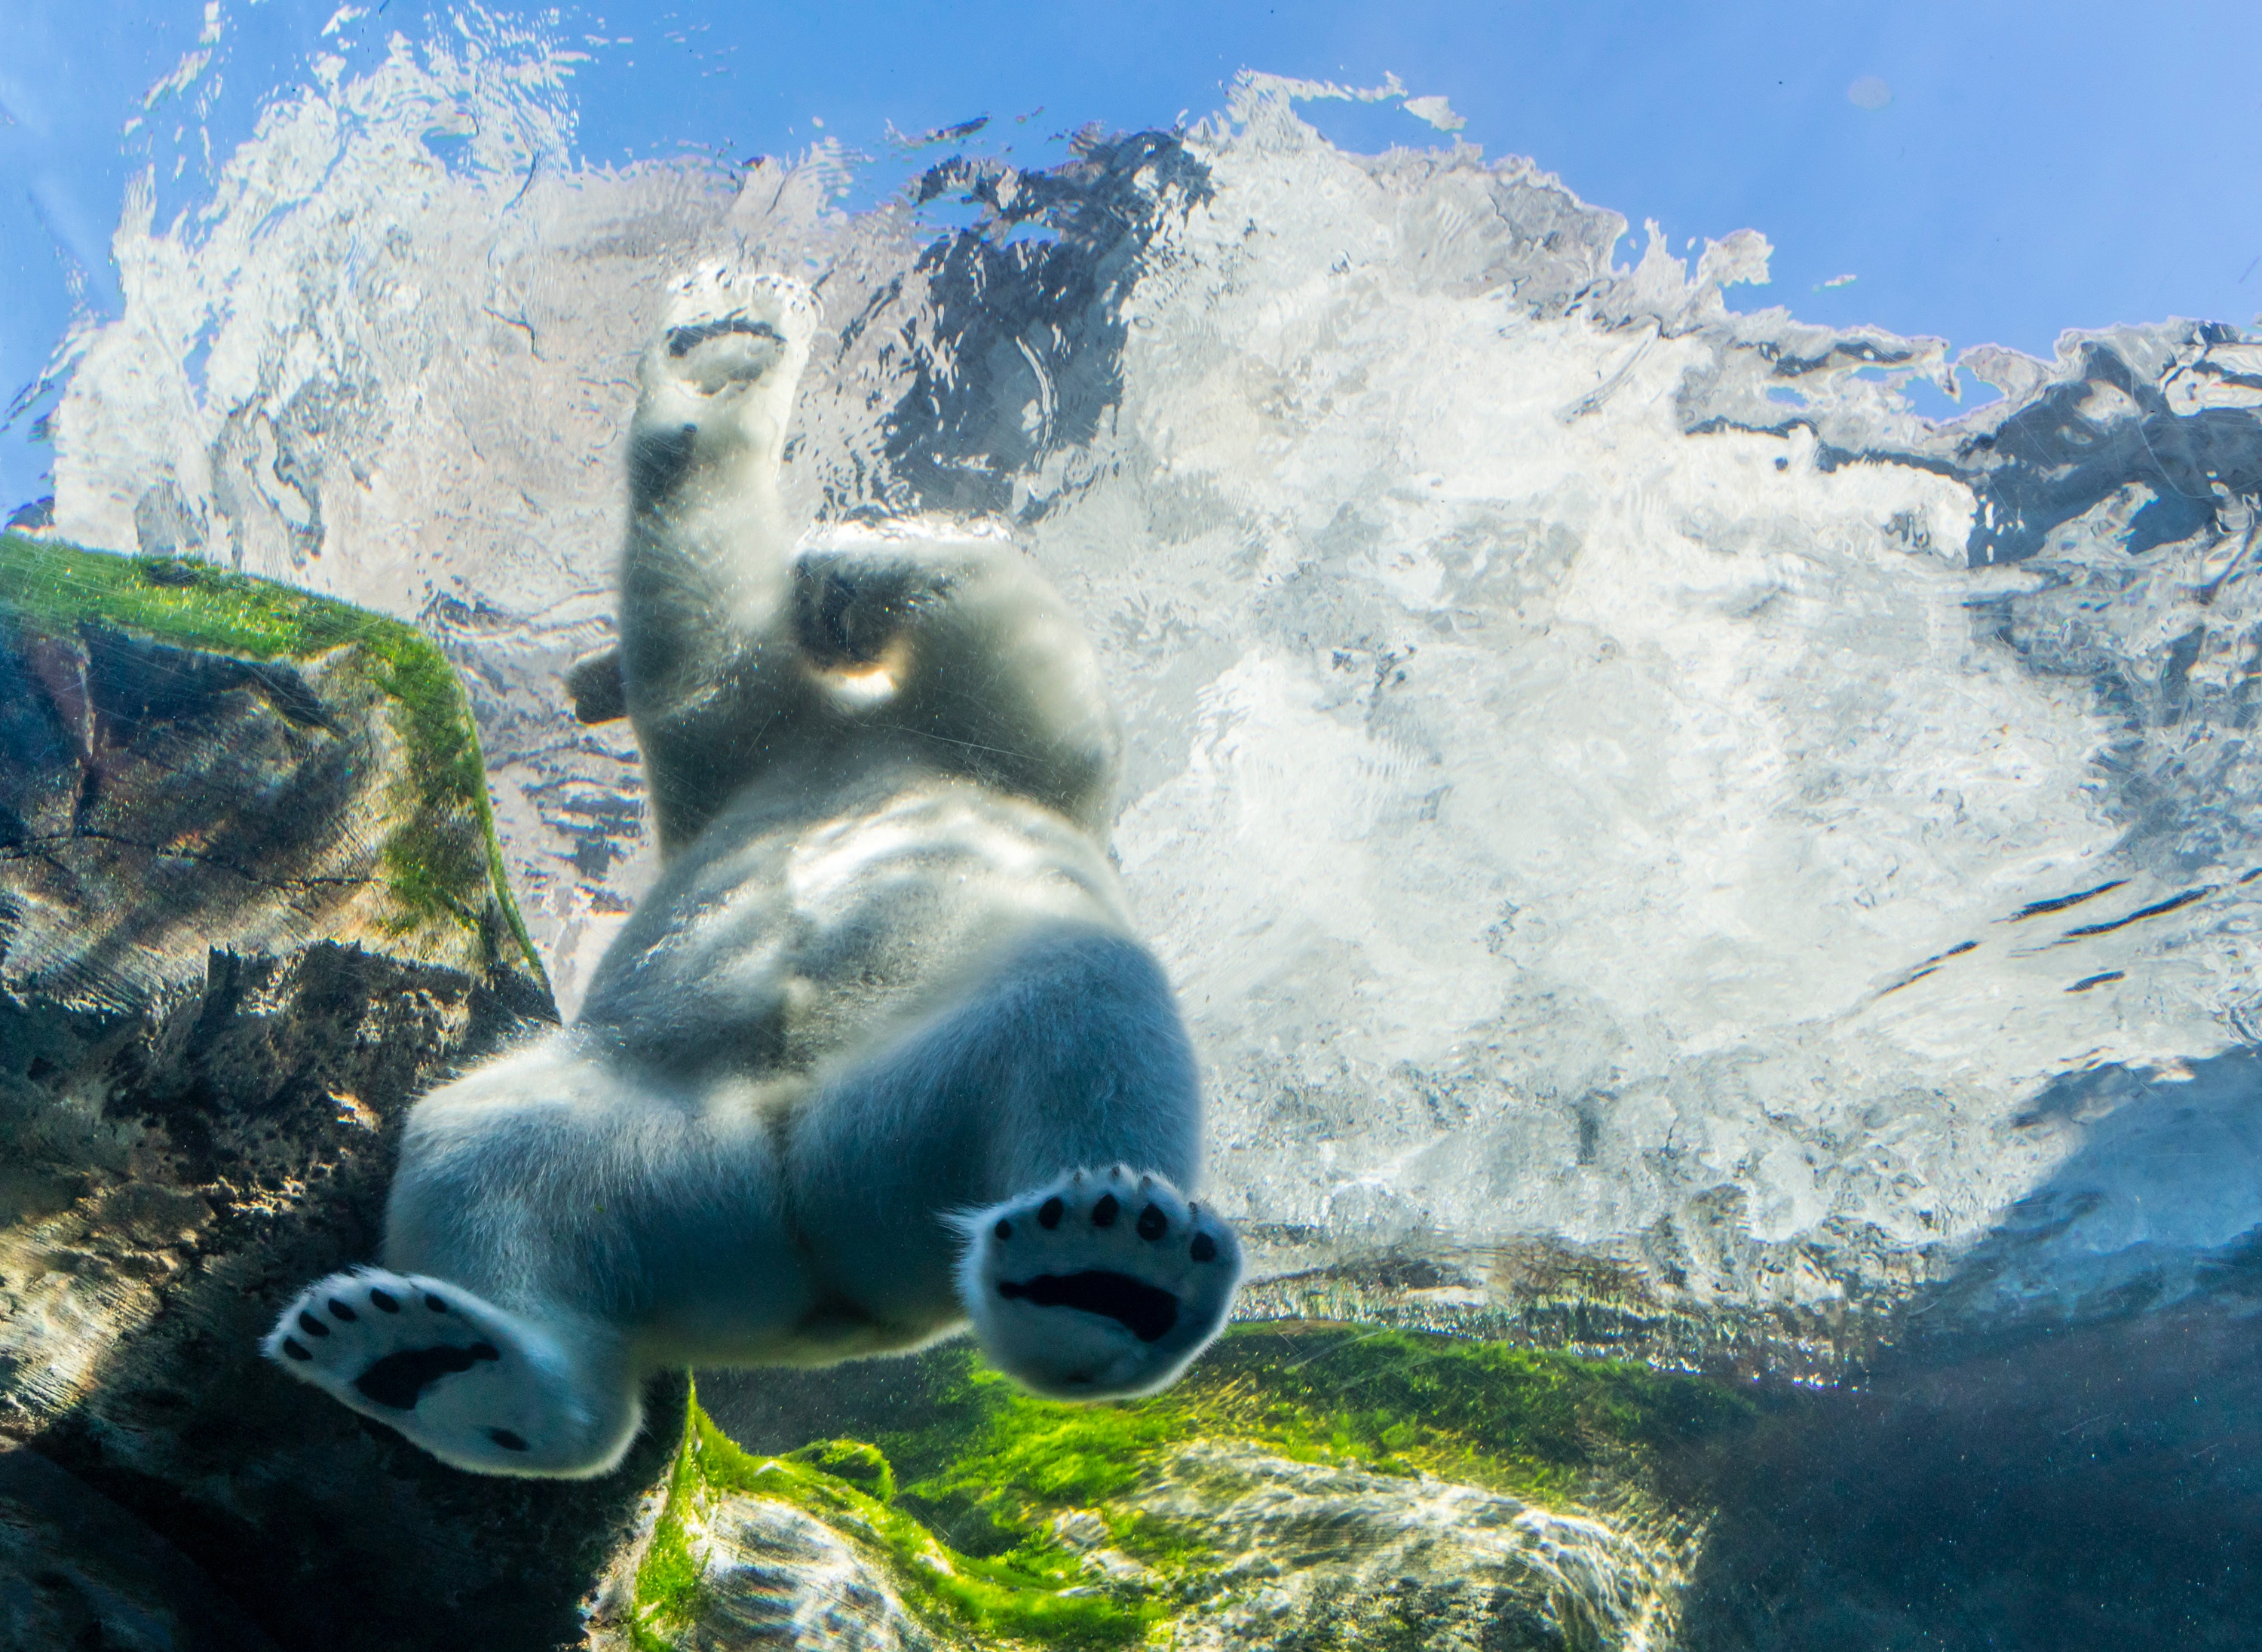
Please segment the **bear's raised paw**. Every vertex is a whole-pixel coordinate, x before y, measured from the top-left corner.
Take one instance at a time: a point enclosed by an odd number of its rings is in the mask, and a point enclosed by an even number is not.
[[[960,1291],[984,1349],[999,1367],[1039,1393],[1060,1398],[1095,1399],[1154,1392],[1169,1385],[1221,1328],[1241,1273],[1241,1250],[1230,1227],[1183,1196],[1163,1177],[1117,1168],[1074,1171],[1045,1187],[960,1218],[969,1242],[960,1268]]]
[[[720,263],[704,265],[677,278],[668,288],[660,334],[649,356],[647,372],[652,378],[674,379],[701,395],[710,397],[762,380],[782,362],[792,363],[782,388],[789,396],[816,316],[807,289],[789,279],[741,271]]]

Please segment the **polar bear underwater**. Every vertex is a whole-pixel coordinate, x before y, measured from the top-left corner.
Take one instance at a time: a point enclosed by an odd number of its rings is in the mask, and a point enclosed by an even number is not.
[[[645,1374],[684,1365],[813,1365],[925,1345],[969,1321],[991,1361],[1038,1393],[1076,1399],[1142,1394],[1169,1385],[1224,1323],[1242,1262],[1231,1229],[1186,1198],[1199,1168],[1197,1066],[1164,975],[1130,932],[1104,843],[1118,738],[1092,653],[1062,600],[1006,537],[918,523],[795,541],[780,494],[784,432],[817,319],[813,295],[794,281],[711,266],[672,282],[659,333],[640,364],[620,610],[622,688],[645,762],[663,870],[602,959],[576,1022],[490,1061],[422,1098],[408,1116],[387,1210],[384,1265],[324,1278],[289,1306],[262,1348],[282,1367],[463,1470],[580,1477],[612,1468],[637,1434]]]

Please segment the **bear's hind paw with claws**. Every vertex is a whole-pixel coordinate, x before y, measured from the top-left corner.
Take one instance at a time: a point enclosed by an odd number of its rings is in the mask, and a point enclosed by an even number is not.
[[[1047,1187],[959,1218],[969,1242],[960,1268],[961,1294],[983,1346],[998,1367],[1039,1393],[1059,1398],[1095,1399],[1152,1393],[1170,1384],[1223,1325],[1241,1271],[1241,1250],[1230,1227],[1183,1196],[1164,1178],[1119,1167],[1071,1172]]]
[[[633,1395],[569,1360],[558,1342],[525,1320],[444,1280],[367,1268],[331,1275],[309,1288],[288,1307],[261,1346],[281,1367],[363,1414],[385,1422],[443,1461],[474,1472],[579,1476],[609,1468],[626,1447],[638,1421]]]

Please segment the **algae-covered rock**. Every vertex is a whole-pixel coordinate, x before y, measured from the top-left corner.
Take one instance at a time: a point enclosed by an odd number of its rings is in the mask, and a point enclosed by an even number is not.
[[[1742,1434],[1753,1418],[1746,1397],[1704,1380],[1459,1339],[1277,1324],[1231,1333],[1171,1393],[1137,1403],[1084,1407],[1034,1400],[982,1367],[965,1345],[811,1373],[708,1374],[667,1489],[637,1544],[616,1557],[594,1648],[875,1646],[1259,1648],[1659,1651],[1675,1644],[1684,1583],[1708,1510],[1661,1491],[1660,1462]]]
[[[274,951],[317,940],[367,944],[392,957],[458,970],[485,983],[542,981],[498,865],[479,749],[451,668],[420,632],[346,605],[178,559],[119,559],[8,537],[0,538],[0,844],[9,875],[7,976],[12,988],[86,1010],[135,1010],[199,967],[208,949]]]
[[[904,1606],[899,1557],[889,1542],[883,1500],[861,1501],[856,1482],[795,1471],[792,1457],[765,1462],[746,1457],[695,1413],[663,1499],[656,1499],[645,1531],[618,1555],[597,1592],[587,1634],[590,1652],[642,1652],[676,1648],[725,1652],[742,1647],[832,1652],[968,1652],[975,1643],[948,1623],[923,1622]],[[873,1447],[860,1451],[886,1468]]]
[[[452,671],[412,627],[190,561],[109,557],[13,537],[0,539],[0,1433],[132,1525],[286,1648],[548,1648],[578,1635],[575,1600],[634,1514],[635,1478],[554,1488],[460,1476],[262,1363],[255,1342],[286,1297],[312,1276],[374,1256],[395,1132],[410,1102],[429,1083],[555,1015],[496,863],[478,747]],[[0,1478],[0,1524],[33,1535],[0,1555],[0,1602],[38,1588],[40,1517]],[[129,1599],[96,1579],[76,1595],[111,1645],[151,1644]]]
[[[1217,1550],[1219,1591],[1172,1629],[1164,1644],[1189,1648],[1638,1648],[1669,1645],[1682,1575],[1678,1555],[1596,1515],[1540,1509],[1520,1499],[1425,1475],[1384,1475],[1354,1466],[1298,1461],[1243,1441],[1193,1441],[1163,1456],[1125,1505]]]

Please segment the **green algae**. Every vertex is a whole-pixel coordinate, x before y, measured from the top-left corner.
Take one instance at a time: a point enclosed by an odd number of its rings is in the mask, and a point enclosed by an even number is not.
[[[1164,1463],[1188,1473],[1181,1448],[1204,1441],[1245,1441],[1279,1457],[1396,1475],[1435,1475],[1546,1505],[1602,1504],[1670,1520],[1648,1485],[1648,1468],[1660,1458],[1719,1439],[1757,1415],[1750,1396],[1724,1383],[1643,1366],[1437,1336],[1333,1325],[1255,1325],[1228,1332],[1176,1389],[1144,1401],[1078,1406],[1036,1399],[984,1366],[968,1342],[918,1354],[915,1403],[846,1405],[825,1424],[872,1442],[831,1434],[777,1459],[742,1452],[695,1403],[666,1506],[638,1577],[637,1600],[649,1621],[681,1628],[696,1616],[698,1570],[682,1523],[699,1498],[728,1489],[789,1501],[885,1553],[907,1609],[983,1639],[1049,1648],[1130,1645],[1184,1604],[1213,1593],[1224,1560],[1191,1524],[1157,1518],[1131,1505],[1131,1495]],[[1096,1592],[1080,1557],[1056,1535],[1063,1517],[1099,1522],[1107,1547],[1139,1563],[1144,1575]]]
[[[1164,1613],[1158,1603],[1120,1600],[1090,1591],[1074,1556],[1065,1547],[1036,1538],[995,1556],[970,1556],[946,1547],[918,1519],[891,1505],[892,1475],[882,1454],[868,1445],[846,1440],[822,1441],[782,1457],[757,1457],[729,1440],[699,1406],[694,1394],[662,1508],[636,1577],[635,1643],[645,1652],[665,1652],[675,1644],[669,1634],[695,1623],[703,1597],[692,1529],[703,1508],[717,1496],[745,1495],[785,1503],[811,1514],[879,1558],[906,1610],[941,1627],[998,1640],[1068,1648],[1103,1648],[1134,1644]]]
[[[1162,1452],[1202,1439],[1235,1439],[1261,1444],[1282,1457],[1400,1475],[1431,1473],[1545,1504],[1588,1499],[1639,1475],[1647,1461],[1743,1423],[1754,1413],[1749,1398],[1718,1382],[1640,1365],[1401,1331],[1256,1324],[1228,1332],[1174,1389],[1146,1401],[1083,1407],[1039,1400],[980,1365],[964,1343],[928,1354],[949,1373],[938,1386],[936,1417],[917,1429],[879,1429],[876,1439],[904,1483],[901,1497],[972,1549],[1012,1543],[1061,1510],[1103,1504],[1128,1489]],[[1124,1532],[1122,1547],[1149,1564],[1176,1564],[1174,1557],[1142,1552],[1155,1537]]]
[[[803,1463],[851,1484],[878,1503],[886,1504],[894,1498],[896,1484],[890,1463],[875,1446],[845,1439],[817,1441],[784,1454],[786,1461]]]
[[[687,1626],[695,1620],[702,1598],[700,1564],[692,1551],[688,1524],[706,1486],[700,1444],[713,1427],[697,1406],[695,1394],[688,1405],[683,1439],[672,1466],[663,1506],[636,1574],[634,1639],[639,1652],[665,1652],[673,1643],[659,1631]]]
[[[1543,1503],[1584,1497],[1596,1477],[1638,1474],[1648,1461],[1747,1423],[1757,1413],[1751,1396],[1718,1381],[1641,1364],[1420,1333],[1253,1325],[1221,1341],[1178,1394],[1212,1431],[1278,1440],[1291,1456],[1310,1452],[1358,1460],[1369,1468],[1434,1473]]]
[[[546,986],[546,976],[509,891],[486,786],[482,759],[462,685],[440,649],[414,628],[340,602],[184,558],[119,556],[13,534],[0,534],[0,605],[35,627],[66,635],[88,624],[133,633],[171,646],[260,660],[302,660],[349,646],[375,686],[390,700],[407,763],[397,825],[379,855],[402,933],[431,922],[468,930],[490,961],[500,957],[504,932],[517,947],[517,964]]]

